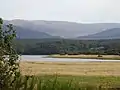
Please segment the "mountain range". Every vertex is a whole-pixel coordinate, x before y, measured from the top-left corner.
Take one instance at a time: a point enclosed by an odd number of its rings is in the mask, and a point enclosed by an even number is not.
[[[88,23],[90,24],[86,23],[78,23],[74,22],[60,21],[53,21],[37,20],[21,20],[17,19],[15,20],[4,20],[4,24],[9,24],[9,23],[13,24],[15,28],[17,31],[17,36],[20,38],[38,38],[36,39],[43,38],[69,38],[86,39],[116,39],[120,38],[120,23]]]

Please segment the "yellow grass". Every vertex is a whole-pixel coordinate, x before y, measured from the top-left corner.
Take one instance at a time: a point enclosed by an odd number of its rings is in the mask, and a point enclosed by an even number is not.
[[[91,76],[95,75],[96,77],[96,75],[107,76],[120,76],[120,62],[21,62],[20,65],[21,70],[23,75],[27,75],[25,74],[32,75],[42,75],[46,74],[49,75],[53,74],[68,75],[72,75],[76,76],[81,75]]]
[[[116,60],[120,60],[120,56],[118,55],[100,55],[103,57],[98,57],[98,55],[84,55],[80,54],[82,55],[51,55],[48,57],[59,58],[82,58],[86,59],[84,58],[89,59],[111,59],[109,60],[113,59]]]

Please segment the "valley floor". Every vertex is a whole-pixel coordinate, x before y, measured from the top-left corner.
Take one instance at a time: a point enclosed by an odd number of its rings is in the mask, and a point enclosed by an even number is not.
[[[120,62],[26,62],[24,61],[20,63],[20,67],[23,75],[51,75],[55,74],[62,75],[67,75],[80,76],[84,76],[82,75],[87,76],[120,76]]]
[[[23,75],[34,75],[30,80],[34,82],[35,87],[39,87],[40,88],[35,90],[39,90],[73,90],[74,87],[74,90],[120,90],[120,62],[26,62],[24,61],[20,63],[20,65],[21,71]],[[32,84],[33,84],[32,82],[28,82]],[[30,85],[32,86],[34,85]],[[33,90],[32,88],[31,90]],[[55,87],[52,87],[53,86]]]

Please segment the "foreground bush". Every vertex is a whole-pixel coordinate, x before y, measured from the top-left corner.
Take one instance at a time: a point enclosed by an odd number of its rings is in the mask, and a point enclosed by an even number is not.
[[[13,44],[13,40],[15,39],[16,35],[16,33],[14,29],[13,28],[12,24],[7,25],[3,25],[3,21],[0,17],[0,90],[7,90],[3,88],[5,88],[10,89],[8,88],[12,88],[13,84],[15,81],[20,75],[19,69],[18,56],[16,52],[15,48]],[[4,30],[3,28],[4,26]]]

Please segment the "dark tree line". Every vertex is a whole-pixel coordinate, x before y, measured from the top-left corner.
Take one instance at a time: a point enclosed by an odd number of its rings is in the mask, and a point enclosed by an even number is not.
[[[68,54],[72,55],[83,54],[102,54],[117,55],[115,54],[119,55],[120,51],[120,40],[78,40],[58,39],[55,40],[51,39],[45,39],[37,40],[39,39],[33,40],[28,39],[30,40],[25,39],[27,40],[18,40],[17,43],[17,51],[20,53],[30,55],[41,55],[58,54]]]

